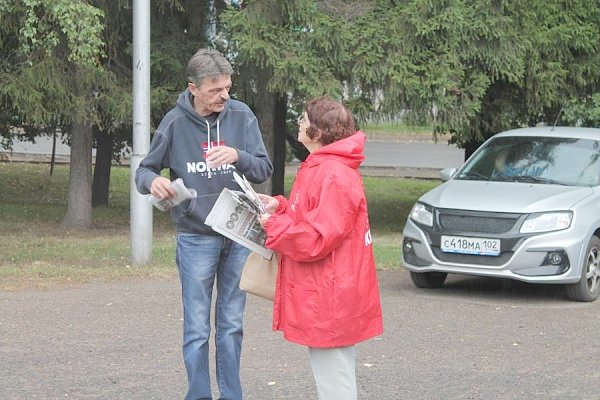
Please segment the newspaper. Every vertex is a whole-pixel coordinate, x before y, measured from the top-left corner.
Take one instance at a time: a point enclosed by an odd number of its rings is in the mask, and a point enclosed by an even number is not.
[[[266,235],[258,220],[258,216],[266,212],[262,203],[255,192],[246,179],[241,177],[234,172],[234,178],[244,191],[234,191],[227,188],[223,189],[205,221],[207,225],[211,226],[213,230],[229,238],[270,260],[273,254],[273,251],[265,247]]]
[[[148,197],[149,202],[153,205],[158,209],[162,211],[166,211],[175,206],[186,200],[197,197],[197,193],[194,189],[188,188],[184,185],[182,178],[177,178],[176,180],[171,182],[171,187],[175,190],[176,194],[173,198],[168,198],[160,199],[150,194]]]
[[[245,194],[247,199],[251,201],[251,202],[255,207],[259,214],[265,214],[266,210],[263,205],[258,196],[244,175],[241,176],[234,171],[233,174],[234,179],[242,189]]]

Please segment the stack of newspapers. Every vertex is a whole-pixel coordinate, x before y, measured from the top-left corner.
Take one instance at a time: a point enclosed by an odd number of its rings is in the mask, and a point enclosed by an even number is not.
[[[245,177],[233,172],[234,178],[242,190],[240,191],[234,191],[227,188],[223,189],[209,214],[206,219],[205,223],[213,228],[213,230],[227,237],[260,254],[265,258],[270,259],[274,251],[268,249],[264,246],[266,239],[266,235],[258,220],[259,215],[267,212],[255,191]]]

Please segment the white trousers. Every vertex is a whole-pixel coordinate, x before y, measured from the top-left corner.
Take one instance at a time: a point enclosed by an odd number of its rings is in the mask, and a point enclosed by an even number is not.
[[[355,346],[331,348],[320,348],[308,347],[311,366],[316,383],[319,400],[357,400],[356,371],[356,351]]]

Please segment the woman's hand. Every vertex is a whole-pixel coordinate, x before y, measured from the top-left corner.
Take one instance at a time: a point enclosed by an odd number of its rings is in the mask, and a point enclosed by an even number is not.
[[[279,205],[279,201],[275,198],[274,197],[263,194],[257,193],[258,196],[269,216],[276,211]]]
[[[268,213],[265,214],[261,214],[258,218],[258,220],[262,227],[264,227],[266,222],[269,218],[272,215]]]

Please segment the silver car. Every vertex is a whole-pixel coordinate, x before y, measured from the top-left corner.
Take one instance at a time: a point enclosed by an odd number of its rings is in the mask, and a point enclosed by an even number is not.
[[[414,284],[422,288],[435,288],[443,285],[449,273],[505,278],[540,284],[566,284],[566,294],[574,301],[593,301],[600,295],[600,129],[556,127],[512,129],[496,135],[485,142],[459,169],[442,170],[442,184],[422,196],[412,208],[403,232],[403,260]]]

